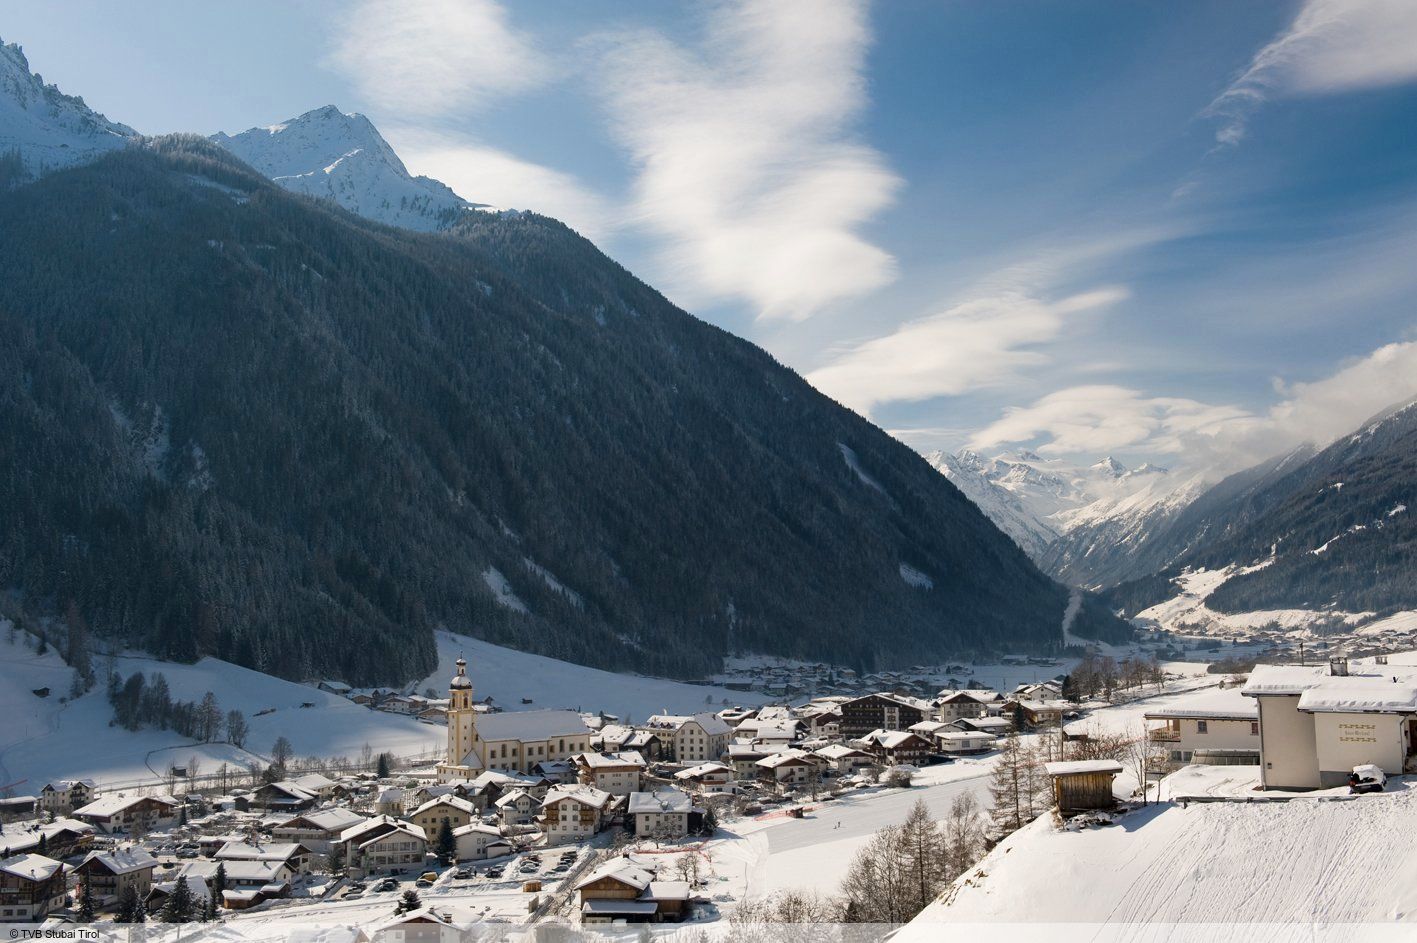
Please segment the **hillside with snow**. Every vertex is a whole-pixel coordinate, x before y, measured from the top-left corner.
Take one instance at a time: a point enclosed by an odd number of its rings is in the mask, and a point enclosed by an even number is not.
[[[222,711],[241,710],[251,730],[243,750],[226,743],[197,743],[169,730],[146,728],[131,732],[115,725],[103,678],[108,660],[95,658],[99,685],[76,699],[68,700],[73,673],[52,647],[42,655],[35,652],[32,638],[20,632],[12,642],[8,624],[0,620],[0,717],[0,785],[15,784],[17,792],[35,792],[49,779],[65,777],[94,778],[101,787],[157,781],[170,763],[189,765],[194,757],[209,774],[224,762],[243,769],[249,761],[267,762],[276,738],[286,736],[298,757],[358,757],[364,745],[400,756],[422,755],[445,745],[445,730],[405,716],[374,711],[335,695],[208,657],[189,665],[163,661],[130,652],[114,657],[113,668],[125,679],[140,671],[149,682],[159,673],[167,679],[173,700],[199,702],[208,690],[214,694]],[[48,688],[47,697],[33,693]]]
[[[128,126],[111,121],[88,107],[82,98],[65,94],[53,85],[46,85],[40,75],[32,73],[21,46],[0,42],[0,190],[7,184],[7,177],[16,177],[21,181],[92,159],[102,154],[125,146],[139,134]],[[16,165],[6,168],[6,160],[18,161]]]
[[[396,153],[364,115],[343,113],[333,106],[324,106],[278,124],[252,128],[234,135],[214,134],[211,139],[287,190],[333,202],[358,215],[393,226],[420,231],[434,231],[448,228],[469,212],[491,208],[464,199],[442,183],[426,176],[412,176]]]
[[[1131,470],[1110,456],[1090,465],[1075,465],[1025,450],[988,457],[967,449],[953,454],[937,451],[927,455],[927,461],[948,478],[1050,574],[1068,583],[1089,587],[1108,585],[1145,571],[1132,569],[1132,555],[1140,544],[1206,490],[1207,481],[1204,475],[1180,475],[1147,463]]]
[[[1417,857],[1411,854],[1411,830],[1417,827],[1417,791],[1404,781],[1388,793],[1350,797],[1306,797],[1270,803],[1163,803],[1131,812],[1110,827],[1058,828],[1047,814],[1003,841],[894,938],[900,941],[934,941],[949,932],[941,924],[1088,924],[1091,938],[1125,939],[1142,924],[1158,928],[1178,924],[1244,925],[1243,938],[1294,938],[1288,929],[1313,931],[1312,924],[1340,925],[1408,920],[1417,912]],[[1261,924],[1288,925],[1262,933]]]

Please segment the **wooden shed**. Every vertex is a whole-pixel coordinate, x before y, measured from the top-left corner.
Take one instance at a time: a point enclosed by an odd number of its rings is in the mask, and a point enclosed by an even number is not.
[[[1113,795],[1113,778],[1124,770],[1122,764],[1112,760],[1085,760],[1045,763],[1045,769],[1052,780],[1055,803],[1061,813],[1066,814],[1090,810],[1110,808],[1116,801]]]

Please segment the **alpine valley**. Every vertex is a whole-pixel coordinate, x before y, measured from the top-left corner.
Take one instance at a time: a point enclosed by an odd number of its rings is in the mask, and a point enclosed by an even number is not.
[[[564,225],[533,212],[492,210],[408,171],[367,119],[328,108],[236,135],[143,137],[41,82],[14,45],[0,51],[0,105],[7,167],[0,208],[0,583],[16,618],[83,620],[96,635],[185,662],[206,654],[287,678],[336,677],[358,685],[423,678],[434,668],[439,627],[583,665],[701,678],[740,652],[800,657],[868,668],[987,652],[1060,650],[1067,611],[1072,635],[1121,641],[1132,630],[1091,595],[1073,609],[1068,588],[1048,577],[957,488],[914,451],[818,392],[762,350],[680,310]]]

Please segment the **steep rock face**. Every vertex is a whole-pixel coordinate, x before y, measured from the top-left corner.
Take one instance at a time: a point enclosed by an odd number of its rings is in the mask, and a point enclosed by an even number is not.
[[[1044,575],[949,482],[897,440],[821,395],[758,348],[685,314],[562,225],[535,215],[466,214],[444,233],[432,235],[383,228],[285,193],[209,141],[160,138],[0,195],[0,360],[0,582],[38,611],[63,611],[71,600],[95,630],[183,659],[207,651],[285,677],[332,675],[363,682],[426,676],[438,624],[516,647],[597,666],[699,676],[730,652],[760,652],[870,666],[908,664],[975,651],[1057,649],[1068,591]],[[1130,630],[1089,598],[1071,633],[1117,639]]]
[[[440,181],[411,175],[395,152],[364,115],[343,113],[333,106],[326,106],[273,126],[253,128],[235,135],[215,134],[211,139],[284,188],[319,199],[329,200],[360,216],[394,226],[421,231],[445,230],[467,213],[489,207],[465,200]]]
[[[64,94],[33,72],[19,45],[0,43],[0,188],[32,179],[50,171],[88,161],[99,155],[126,146],[138,134],[131,128],[109,120],[88,107],[81,98]]]

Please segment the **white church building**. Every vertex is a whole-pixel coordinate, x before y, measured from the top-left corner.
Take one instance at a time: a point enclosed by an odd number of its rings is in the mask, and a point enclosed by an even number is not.
[[[578,712],[562,710],[547,710],[489,713],[478,711],[473,702],[473,685],[466,672],[466,660],[458,658],[456,675],[451,681],[447,712],[448,734],[446,761],[437,768],[441,782],[469,780],[488,770],[529,773],[539,764],[557,760],[564,761],[589,750],[591,732]]]

